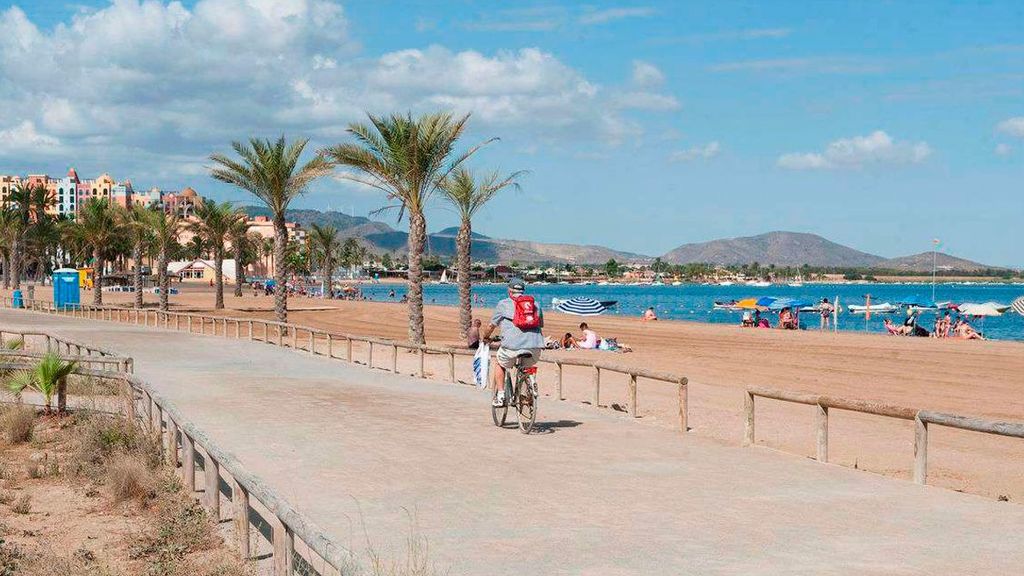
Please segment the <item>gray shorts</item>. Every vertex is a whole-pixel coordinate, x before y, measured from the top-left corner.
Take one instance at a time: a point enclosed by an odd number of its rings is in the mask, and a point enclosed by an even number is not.
[[[516,358],[519,354],[528,352],[532,356],[522,358],[520,362],[522,367],[530,367],[536,365],[540,357],[542,349],[529,349],[515,350],[499,347],[496,354],[497,363],[502,367],[507,369],[513,367]]]

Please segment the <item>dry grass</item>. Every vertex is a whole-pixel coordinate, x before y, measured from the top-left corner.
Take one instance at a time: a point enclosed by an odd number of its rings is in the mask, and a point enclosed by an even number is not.
[[[11,506],[12,513],[20,514],[28,514],[31,510],[31,498],[29,494],[24,494],[16,500]]]
[[[19,405],[0,407],[0,434],[6,444],[18,444],[30,441],[33,436],[36,415],[35,408]]]
[[[97,414],[87,415],[77,415],[76,429],[78,440],[73,452],[73,468],[75,472],[100,480],[104,480],[109,462],[118,454],[129,454],[143,462],[148,469],[155,470],[161,465],[161,450],[159,437],[141,430],[123,418]]]
[[[156,496],[157,480],[156,475],[143,458],[136,454],[126,453],[115,454],[106,464],[106,481],[116,501],[133,500],[147,500]]]

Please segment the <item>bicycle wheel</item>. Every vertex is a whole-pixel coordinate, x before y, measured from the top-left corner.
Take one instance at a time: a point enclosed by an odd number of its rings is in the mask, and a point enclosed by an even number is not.
[[[536,412],[536,403],[537,399],[533,393],[532,384],[530,376],[519,371],[516,383],[515,390],[517,417],[519,427],[522,433],[529,434],[535,424]]]
[[[506,395],[506,400],[503,406],[494,406],[492,400],[491,412],[492,410],[492,418],[496,427],[503,427],[506,421],[508,409],[508,395]],[[492,399],[493,401],[494,394],[492,394]]]

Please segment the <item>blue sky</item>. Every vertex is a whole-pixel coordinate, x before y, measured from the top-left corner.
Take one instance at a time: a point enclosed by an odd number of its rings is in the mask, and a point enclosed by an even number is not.
[[[926,251],[938,236],[947,252],[992,264],[1024,266],[1024,5],[1018,2],[747,2],[524,3],[476,2],[336,2],[325,0],[202,0],[179,3],[122,1],[0,3],[0,172],[62,172],[72,164],[85,176],[105,169],[142,187],[191,185],[205,195],[245,201],[244,195],[215,183],[204,174],[205,158],[234,139],[257,135],[309,136],[316,147],[345,140],[345,126],[366,112],[449,109],[474,114],[469,142],[492,136],[503,138],[472,160],[478,169],[529,170],[522,192],[502,196],[481,214],[476,229],[490,236],[600,244],[657,256],[682,243],[780,230],[812,232],[865,251],[892,256]],[[337,179],[320,182],[298,205],[366,214],[384,203],[378,195]],[[452,224],[456,218],[439,204],[428,214],[432,231]]]

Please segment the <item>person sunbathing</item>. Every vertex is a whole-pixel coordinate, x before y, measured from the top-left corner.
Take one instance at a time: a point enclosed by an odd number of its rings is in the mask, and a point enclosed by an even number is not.
[[[900,336],[904,336],[908,334],[908,329],[906,326],[898,325],[894,324],[889,318],[885,318],[882,322],[890,335]]]
[[[644,322],[653,321],[657,321],[658,318],[653,307],[649,307],[642,315],[642,319]]]
[[[791,309],[787,307],[781,310],[779,320],[779,328],[783,329],[792,330],[798,329],[797,321]]]
[[[560,342],[561,348],[566,349],[574,349],[579,347],[576,340],[571,333],[566,333],[563,337]]]
[[[597,349],[600,343],[600,339],[594,330],[590,330],[588,324],[585,322],[578,325],[582,332],[582,334],[580,338],[576,340],[577,347],[583,349]]]
[[[955,325],[953,331],[956,337],[962,339],[970,339],[985,340],[982,334],[976,330],[965,320],[959,319]]]

